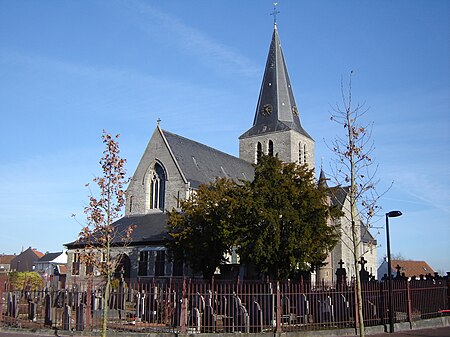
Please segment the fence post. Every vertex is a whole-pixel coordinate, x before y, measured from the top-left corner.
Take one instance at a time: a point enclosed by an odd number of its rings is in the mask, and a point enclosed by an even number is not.
[[[92,275],[89,275],[87,286],[86,297],[86,309],[85,324],[88,329],[91,325],[92,301]]]
[[[187,278],[183,277],[182,294],[181,313],[181,332],[182,334],[186,334],[186,322],[187,314],[186,309],[187,311],[186,300],[186,279]]]
[[[407,292],[407,304],[408,316],[408,320],[410,324],[410,328],[412,329],[412,313],[411,298],[411,294],[410,283],[406,278]]]
[[[357,295],[356,282],[357,281],[353,280],[353,284],[354,302],[354,316],[355,324],[354,329],[355,327],[355,333],[358,334],[359,321]]]
[[[3,320],[3,311],[4,307],[3,296],[4,288],[6,284],[6,282],[2,281],[0,283],[0,322],[4,321]]]
[[[282,332],[281,325],[281,300],[280,285],[278,280],[277,283],[277,290],[276,297],[277,295],[276,302],[277,300],[276,311],[276,331],[277,333],[281,333]]]
[[[447,281],[447,308],[450,309],[450,272],[447,272],[446,283]]]

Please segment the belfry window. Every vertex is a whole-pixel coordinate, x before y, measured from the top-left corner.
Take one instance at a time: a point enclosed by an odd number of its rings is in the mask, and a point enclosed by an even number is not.
[[[257,164],[260,160],[262,153],[262,145],[259,141],[257,144],[256,159]]]
[[[273,141],[271,140],[269,140],[268,147],[268,154],[269,156],[273,156]]]
[[[150,184],[149,189],[150,187],[150,209],[157,209],[164,210],[164,206],[165,188],[166,177],[165,172],[163,168],[160,164],[156,163],[151,177]]]
[[[303,147],[303,159],[305,165],[307,162],[307,151],[306,144],[304,144]]]
[[[302,164],[303,155],[302,150],[302,145],[300,141],[299,143],[299,148],[298,159],[298,163],[301,164]]]

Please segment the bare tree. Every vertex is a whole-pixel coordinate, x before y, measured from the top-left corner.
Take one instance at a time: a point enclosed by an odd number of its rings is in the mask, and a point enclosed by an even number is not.
[[[358,266],[361,257],[366,253],[363,249],[362,238],[366,234],[360,231],[368,231],[371,227],[373,218],[381,208],[376,204],[382,195],[377,193],[376,186],[378,182],[376,177],[378,166],[374,164],[372,156],[374,149],[374,145],[371,137],[373,122],[364,123],[364,116],[368,110],[365,105],[358,103],[354,104],[352,98],[352,72],[351,70],[347,90],[345,90],[343,80],[341,80],[341,102],[332,107],[331,120],[342,126],[345,131],[343,136],[335,138],[330,147],[336,156],[332,170],[332,175],[337,185],[336,190],[343,189],[348,196],[349,203],[342,206],[345,215],[350,224],[350,231],[341,230],[341,236],[346,236],[347,240],[341,237],[342,241],[347,244],[352,253],[353,261],[352,261],[355,272],[355,284],[357,292],[358,317],[359,321],[359,335],[364,337],[364,322],[362,305],[361,282]]]
[[[91,267],[88,273],[91,278],[94,267],[105,280],[105,290],[103,295],[102,336],[105,337],[107,332],[108,303],[111,291],[111,282],[114,274],[121,262],[119,257],[114,258],[111,254],[111,248],[113,244],[119,244],[123,246],[129,242],[134,226],[123,228],[113,225],[114,221],[120,217],[122,209],[125,203],[125,195],[124,188],[127,182],[125,176],[126,172],[124,168],[126,160],[119,156],[120,153],[118,141],[119,135],[113,137],[103,129],[102,140],[105,146],[100,163],[103,173],[101,176],[93,178],[93,181],[96,185],[98,196],[94,196],[94,192],[90,188],[89,204],[85,207],[84,212],[86,215],[86,224],[80,231],[77,242],[83,247],[80,253],[80,259],[87,267]]]

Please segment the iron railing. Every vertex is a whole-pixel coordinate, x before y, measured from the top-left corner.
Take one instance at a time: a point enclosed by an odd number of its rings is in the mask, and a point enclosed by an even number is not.
[[[104,304],[109,306],[108,327],[117,331],[198,333],[239,332],[246,333],[270,331],[283,332],[289,331],[352,328],[358,326],[356,310],[356,293],[352,283],[331,286],[297,281],[274,282],[250,281],[217,281],[207,282],[196,279],[141,279],[139,283],[133,284],[124,283],[115,288],[106,304],[102,298],[104,288],[99,284],[95,286],[75,286],[70,289],[12,290],[6,281],[0,284],[0,319],[2,324],[25,327],[47,327],[65,330],[90,331],[100,330]],[[393,280],[393,302],[394,318],[396,322],[406,322],[445,315],[448,311],[449,281],[443,277],[430,280],[411,281]],[[388,288],[386,282],[362,282],[363,312],[366,326],[388,324]]]

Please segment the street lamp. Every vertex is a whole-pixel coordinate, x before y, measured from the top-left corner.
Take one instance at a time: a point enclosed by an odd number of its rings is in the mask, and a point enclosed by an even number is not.
[[[392,217],[398,217],[402,215],[403,214],[399,211],[391,211],[387,213],[386,214],[386,225],[387,247],[388,270],[388,287],[389,285],[388,299],[389,321],[390,333],[394,333],[394,322],[392,302],[393,292],[392,285],[392,281],[391,258],[390,246],[389,223],[389,218]]]

